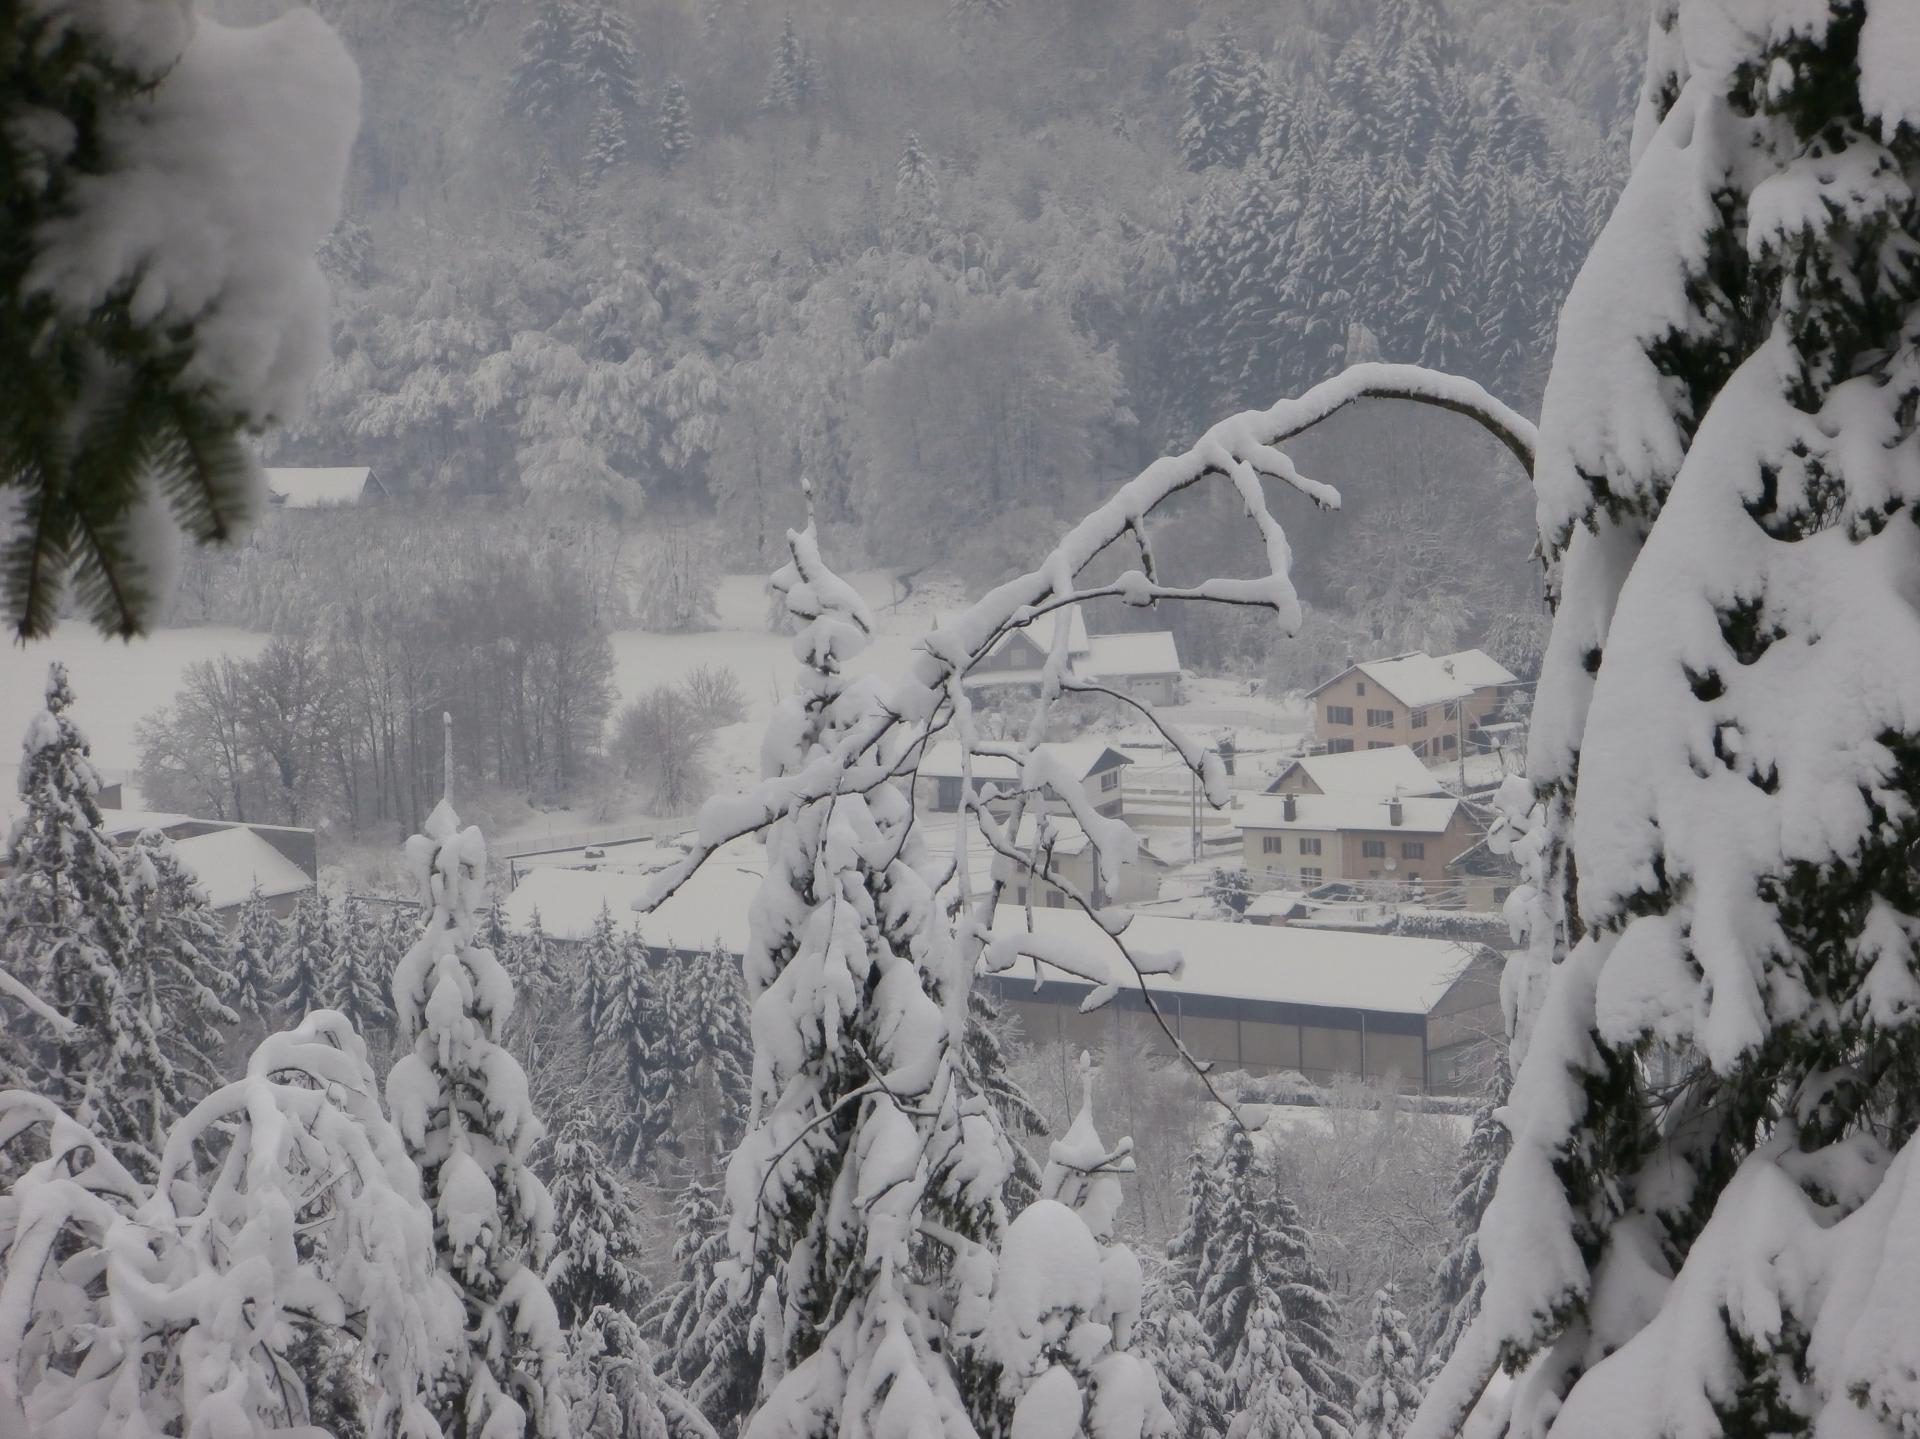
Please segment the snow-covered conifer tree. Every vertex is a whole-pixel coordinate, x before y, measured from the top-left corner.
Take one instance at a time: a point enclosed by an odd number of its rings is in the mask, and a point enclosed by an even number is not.
[[[1014,1439],[1174,1439],[1158,1376],[1134,1348],[1143,1290],[1142,1267],[1129,1249],[1112,1241],[1122,1197],[1120,1176],[1134,1171],[1130,1138],[1109,1150],[1099,1138],[1092,1119],[1093,1071],[1089,1057],[1081,1056],[1082,1102],[1067,1132],[1051,1146],[1038,1197],[1009,1224],[991,1304],[976,1341],[999,1368],[997,1418]]]
[[[667,1054],[678,1074],[674,1098],[691,1115],[675,1126],[683,1133],[702,1137],[695,1171],[704,1177],[717,1170],[745,1130],[752,1096],[752,1044],[747,1008],[736,960],[718,941],[701,954],[675,965],[670,973],[666,1014],[672,1030]]]
[[[1417,1350],[1403,1314],[1395,1305],[1393,1291],[1389,1287],[1376,1293],[1362,1356],[1358,1390],[1353,1405],[1352,1439],[1398,1439],[1412,1418],[1420,1400]]]
[[[466,1344],[437,1379],[432,1400],[444,1431],[479,1439],[497,1434],[552,1439],[567,1434],[568,1417],[562,1380],[563,1340],[552,1300],[540,1276],[553,1245],[551,1200],[525,1160],[541,1129],[529,1103],[525,1073],[498,1040],[514,1004],[511,979],[475,937],[486,881],[485,842],[476,827],[462,827],[450,803],[443,799],[407,846],[407,858],[428,916],[423,933],[394,971],[393,1000],[403,1053],[388,1076],[387,1093],[395,1124],[422,1174],[434,1216],[434,1241],[441,1266],[459,1290],[466,1315]]]
[[[149,829],[126,852],[123,860],[133,925],[131,938],[136,961],[125,973],[139,976],[138,988],[148,991],[163,1048],[189,1101],[212,1088],[218,1079],[219,1055],[227,1029],[238,1023],[238,1016],[221,1002],[218,991],[225,986],[226,935],[210,908],[198,880],[181,864],[171,838]]]
[[[337,1008],[342,995],[344,960],[341,950],[341,938],[330,898],[317,888],[302,894],[287,921],[281,954],[282,1006],[294,1017],[316,1010]]]
[[[120,856],[104,832],[96,798],[100,782],[89,758],[89,746],[69,713],[74,699],[63,664],[49,666],[44,707],[23,738],[17,784],[22,810],[10,829],[0,890],[0,996],[6,1005],[6,1024],[0,1024],[0,1064],[10,1081],[34,1090],[86,1123],[96,1118],[89,1083],[106,1053],[117,1045],[115,1013],[132,1003],[120,973],[130,949],[132,921]]]
[[[226,1000],[235,1011],[262,1020],[278,1013],[284,983],[281,956],[285,941],[285,930],[256,885],[245,902],[228,945]]]
[[[1259,142],[1261,121],[1261,86],[1256,83],[1253,64],[1246,59],[1232,34],[1222,33],[1186,70],[1186,109],[1179,129],[1178,144],[1189,169],[1201,170],[1214,166],[1239,167],[1255,154]]]
[[[343,902],[339,924],[337,1007],[364,1037],[388,1027],[394,1015],[389,1000],[396,953],[391,949],[385,927],[355,898],[349,897]]]
[[[1499,1169],[1510,1148],[1510,1136],[1497,1114],[1509,1099],[1511,1076],[1504,1051],[1498,1058],[1490,1078],[1486,1101],[1477,1109],[1462,1153],[1451,1211],[1458,1238],[1436,1274],[1432,1308],[1423,1335],[1425,1368],[1435,1370],[1450,1357],[1466,1328],[1480,1309],[1484,1280],[1477,1233],[1492,1196]]]
[[[656,127],[659,152],[663,162],[669,169],[678,164],[692,148],[693,140],[691,109],[684,87],[676,77],[667,82],[660,104]]]
[[[674,1255],[678,1277],[656,1295],[643,1317],[643,1329],[667,1357],[666,1375],[684,1391],[692,1403],[720,1432],[733,1435],[754,1404],[759,1376],[758,1347],[752,1332],[753,1313],[745,1296],[735,1296],[725,1274],[731,1250],[719,1186],[690,1182],[676,1206]]]
[[[1231,1432],[1320,1434],[1325,1439],[1340,1439],[1351,1423],[1352,1380],[1338,1367],[1337,1314],[1325,1279],[1312,1261],[1311,1238],[1273,1171],[1244,1129],[1231,1124],[1215,1157],[1217,1210],[1206,1220],[1189,1226],[1208,1231],[1195,1271],[1199,1316],[1224,1375],[1224,1409],[1237,1417]]]
[[[902,236],[910,245],[923,246],[929,237],[939,202],[939,186],[932,162],[922,146],[917,132],[909,130],[897,165],[894,191],[895,205]]]
[[[573,1119],[563,1127],[554,1147],[552,1185],[554,1250],[544,1278],[561,1325],[576,1330],[600,1304],[630,1314],[636,1312],[646,1297],[646,1285],[637,1267],[641,1254],[638,1212],[609,1169],[607,1157],[591,1136],[601,1123],[596,1115]]]
[[[575,67],[579,83],[591,88],[602,102],[624,117],[637,106],[636,58],[631,25],[614,0],[577,0],[573,35]]]
[[[1174,1266],[1162,1264],[1148,1277],[1143,1292],[1138,1347],[1160,1378],[1162,1398],[1176,1434],[1183,1439],[1217,1439],[1224,1433],[1224,1417],[1220,1411],[1224,1384],[1208,1338],[1197,1317],[1197,1299],[1189,1283]]]
[[[1908,1235],[1919,1186],[1915,842],[1920,839],[1920,533],[1910,519],[1920,492],[1920,359],[1911,340],[1920,321],[1920,85],[1912,6],[1891,1],[1665,0],[1657,6],[1630,178],[1562,309],[1535,470],[1537,511],[1556,612],[1529,739],[1530,783],[1508,786],[1509,825],[1530,881],[1512,906],[1529,944],[1507,975],[1513,1032],[1512,1146],[1478,1235],[1486,1282],[1480,1313],[1431,1387],[1414,1435],[1453,1434],[1498,1362],[1521,1371],[1510,1393],[1513,1435],[1902,1434],[1920,1424],[1912,1335],[1920,1273]]]
[[[540,0],[521,38],[521,56],[512,74],[509,94],[512,111],[538,124],[547,124],[559,117],[581,84],[579,45],[582,18],[574,0]]]
[[[761,105],[762,110],[792,114],[805,110],[816,97],[818,85],[818,64],[796,31],[792,16],[785,19],[776,47]]]
[[[597,1040],[603,1032],[603,1021],[606,1009],[623,980],[624,967],[611,911],[604,903],[592,926],[582,952],[579,984],[575,997],[575,1014],[577,1022],[589,1041]]]
[[[988,988],[977,983],[970,991],[963,1054],[973,1084],[987,1097],[1009,1142],[1012,1164],[1005,1187],[1005,1201],[1010,1213],[1017,1213],[1039,1195],[1041,1169],[1020,1140],[1045,1136],[1051,1131],[1047,1120],[1032,1099],[1008,1073],[1007,1045],[1013,1024]]]
[[[10,871],[0,892],[0,920],[5,926],[4,996],[22,1010],[5,1024],[0,1067],[117,1147],[121,1161],[143,1181],[155,1173],[169,1124],[212,1082],[218,1025],[236,1021],[214,992],[220,980],[211,957],[223,944],[198,891],[162,835],[145,836],[124,856],[106,838],[96,800],[98,785],[85,742],[68,713],[73,698],[63,665],[50,666],[45,708],[28,728],[18,785],[25,811],[12,827],[7,853]]]
[[[627,123],[624,112],[603,99],[596,106],[588,133],[586,154],[583,163],[588,181],[597,182],[625,163],[628,157]]]
[[[671,1023],[667,1003],[646,947],[631,932],[619,942],[614,952],[616,968],[607,987],[594,1033],[593,1050],[615,1068],[621,1082],[621,1097],[612,1123],[611,1157],[637,1170],[654,1166],[660,1158],[656,1152],[671,1130],[677,1077]]]
[[[885,785],[802,804],[767,831],[767,878],[755,906],[746,977],[754,1008],[756,1121],[734,1154],[727,1176],[736,1303],[751,1295],[763,1354],[762,1404],[745,1431],[755,1439],[800,1439],[891,1427],[960,1439],[972,1433],[946,1317],[969,1294],[980,1304],[1004,1210],[999,1197],[1009,1157],[988,1105],[968,1087],[959,1054],[967,986],[941,930],[923,921],[934,900],[908,797]],[[774,719],[762,762],[770,774],[797,776],[830,759],[872,711],[873,685],[844,678],[841,666],[866,644],[872,621],[860,596],[823,564],[812,528],[790,535],[791,561],[772,582],[796,625],[801,684]]]

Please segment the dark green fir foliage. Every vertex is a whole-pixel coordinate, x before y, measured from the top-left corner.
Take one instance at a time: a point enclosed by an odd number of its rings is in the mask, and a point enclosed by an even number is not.
[[[39,227],[65,211],[80,184],[108,169],[107,132],[164,73],[165,63],[141,68],[66,11],[10,2],[0,9],[0,239],[0,458],[0,492],[13,516],[0,543],[0,602],[7,626],[22,638],[49,633],[70,580],[81,611],[102,631],[129,637],[150,625],[160,599],[152,531],[167,522],[142,510],[152,494],[191,541],[227,542],[245,532],[260,480],[248,433],[272,417],[238,408],[192,371],[199,335],[195,324],[163,324],[141,313],[130,285],[85,315],[70,312],[28,281],[37,252],[31,238]]]

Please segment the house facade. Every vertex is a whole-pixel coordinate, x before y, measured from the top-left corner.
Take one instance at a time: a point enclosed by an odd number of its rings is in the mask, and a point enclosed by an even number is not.
[[[1398,797],[1285,794],[1248,797],[1238,813],[1245,867],[1251,880],[1265,886],[1284,884],[1305,888],[1334,881],[1442,888],[1455,881],[1447,863],[1476,844],[1482,836],[1461,802],[1445,795]]]
[[[1309,693],[1313,707],[1315,732],[1329,753],[1348,753],[1404,746],[1431,765],[1456,758],[1471,731],[1498,711],[1503,686],[1514,683],[1513,676],[1477,650],[1437,658],[1418,652],[1353,664]]]

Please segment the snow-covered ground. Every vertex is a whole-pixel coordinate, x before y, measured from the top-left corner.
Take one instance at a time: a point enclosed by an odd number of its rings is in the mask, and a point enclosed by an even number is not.
[[[102,638],[82,622],[67,622],[46,640],[0,650],[0,749],[8,754],[41,704],[46,666],[55,659],[67,663],[76,695],[73,715],[91,742],[94,762],[111,775],[132,771],[139,761],[135,733],[139,721],[174,698],[187,665],[226,654],[253,656],[268,643],[266,634],[225,627],[171,628],[129,643]],[[798,670],[787,637],[769,632],[762,576],[737,574],[723,578],[718,593],[719,626],[712,631],[674,635],[632,630],[614,632],[615,684],[622,703],[658,685],[678,683],[701,664],[730,668],[738,678],[746,701],[739,720],[716,733],[712,765],[718,787],[730,790],[757,778],[759,738],[775,701],[790,690]],[[889,574],[865,571],[848,577],[873,606],[879,634],[854,668],[897,667],[908,659],[913,641],[935,622],[938,605],[954,599],[937,591],[919,591],[903,606],[888,608],[895,592]],[[607,827],[584,811],[541,815],[524,828],[546,832]],[[10,763],[0,790],[0,818],[11,818],[15,804]]]

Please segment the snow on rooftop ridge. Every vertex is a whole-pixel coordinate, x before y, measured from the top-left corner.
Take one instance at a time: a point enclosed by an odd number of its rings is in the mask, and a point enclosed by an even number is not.
[[[1437,657],[1439,664],[1457,680],[1474,688],[1496,687],[1517,683],[1517,677],[1504,666],[1480,649],[1472,648]]]
[[[257,885],[261,896],[269,899],[310,889],[315,882],[306,872],[252,830],[241,825],[172,841],[179,860],[207,892],[210,906],[219,911],[245,902]]]
[[[1434,834],[1443,833],[1451,824],[1460,802],[1451,796],[1408,796],[1396,799],[1384,796],[1343,794],[1251,795],[1242,800],[1236,823],[1241,830],[1268,829],[1319,831],[1388,831]],[[1393,824],[1391,810],[1394,803],[1400,806],[1401,823]],[[1292,801],[1293,817],[1287,817],[1288,801]]]
[[[1088,676],[1121,678],[1134,676],[1176,674],[1180,673],[1180,662],[1173,633],[1165,631],[1092,635],[1084,663],[1080,667]]]
[[[322,508],[357,504],[363,499],[372,474],[371,466],[353,467],[277,467],[264,470],[268,489],[274,503],[286,509]]]
[[[764,877],[764,864],[748,863],[743,856],[719,854],[689,877],[675,893],[651,913],[636,913],[631,906],[648,891],[651,874],[626,871],[540,868],[523,873],[515,889],[499,901],[500,922],[510,933],[525,933],[537,910],[543,931],[552,939],[577,941],[586,939],[604,907],[618,932],[635,934],[644,945],[701,950],[717,941],[734,954],[744,953],[749,938],[749,914]]]
[[[1186,961],[1179,975],[1155,974],[1146,981],[1157,995],[1199,996],[1411,1015],[1427,1015],[1478,956],[1487,953],[1483,947],[1445,940],[1144,915],[1133,918],[1124,935],[1129,948],[1139,954],[1179,953]],[[1034,909],[1031,913],[1035,935],[1086,950],[1104,949],[1114,958],[1116,976],[1132,987],[1132,976],[1093,920],[1077,910]],[[1027,911],[1003,905],[996,916],[995,937],[1012,936],[1027,927]],[[1002,979],[1031,982],[1035,976],[1032,959],[1020,957]],[[1050,966],[1040,976],[1046,980],[1093,987]]]
[[[1092,774],[1109,753],[1117,756],[1120,763],[1132,763],[1132,759],[1116,748],[1101,741],[1068,741],[1041,746],[1043,750],[1059,757],[1083,777]],[[943,740],[928,746],[918,766],[918,774],[924,778],[958,778],[961,774],[961,751],[957,741]],[[1021,767],[1014,760],[1001,756],[975,754],[972,763],[973,778],[978,781],[1018,782]]]
[[[1411,707],[1419,707],[1467,698],[1474,687],[1451,674],[1438,660],[1424,653],[1415,652],[1388,659],[1361,662],[1354,667],[1403,703]]]
[[[1303,756],[1287,762],[1271,783],[1278,786],[1297,767],[1325,795],[1443,795],[1445,787],[1408,745],[1399,745],[1375,750],[1358,750],[1345,753]]]

